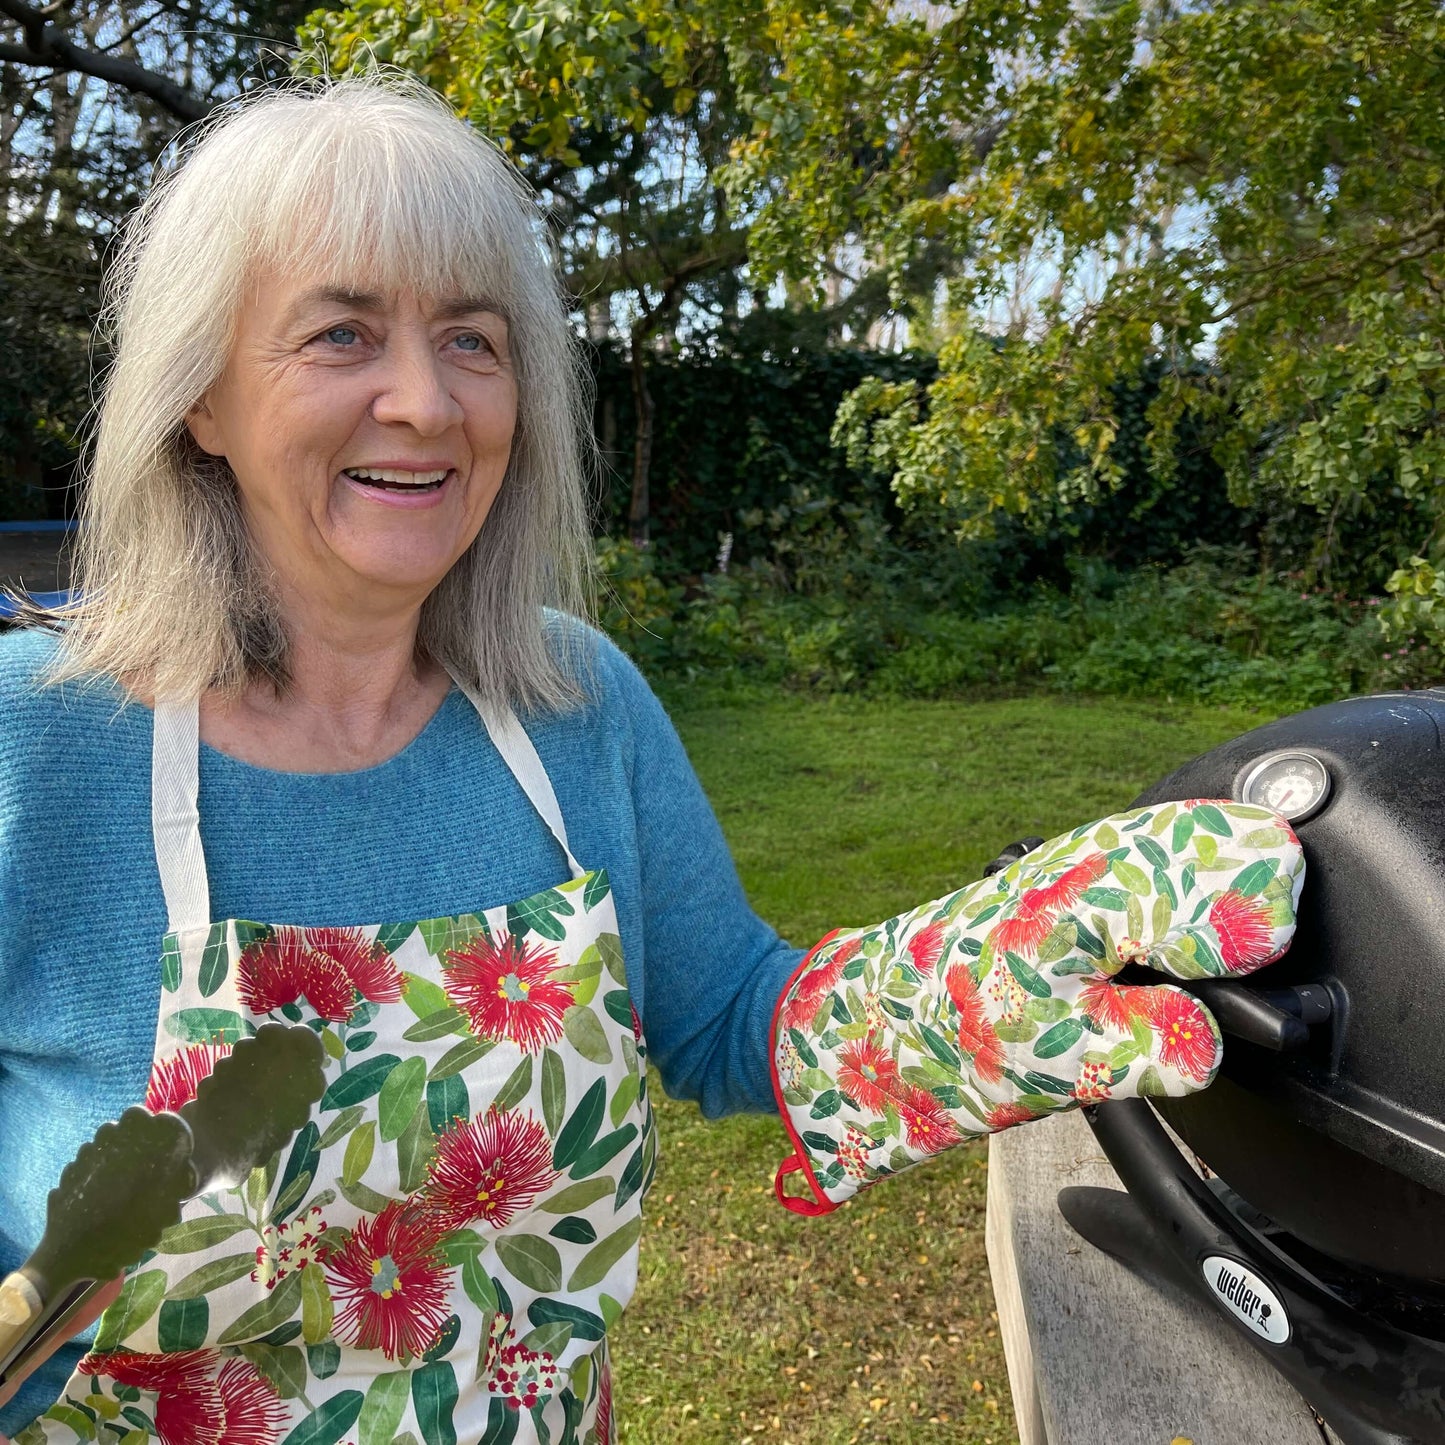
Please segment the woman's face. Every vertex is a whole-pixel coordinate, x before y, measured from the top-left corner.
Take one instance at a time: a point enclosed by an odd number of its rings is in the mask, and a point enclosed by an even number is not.
[[[474,540],[497,494],[506,470],[516,421],[517,393],[505,321],[480,297],[369,293],[270,273],[259,278],[242,309],[232,353],[222,377],[188,418],[189,431],[206,452],[226,458],[235,474],[250,535],[279,575],[284,601],[308,609],[343,609],[349,617],[418,605]]]

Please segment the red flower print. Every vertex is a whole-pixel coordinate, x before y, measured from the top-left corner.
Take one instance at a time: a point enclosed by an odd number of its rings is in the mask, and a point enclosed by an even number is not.
[[[1150,1004],[1148,996],[1136,987],[1119,985],[1111,978],[1092,979],[1080,989],[1079,1000],[1085,1013],[1102,1028],[1127,1034],[1135,1018],[1148,1016]]]
[[[447,1319],[448,1271],[437,1247],[437,1235],[408,1203],[394,1199],[371,1220],[363,1216],[344,1247],[327,1255],[324,1265],[336,1309],[334,1330],[339,1341],[363,1349],[379,1349],[390,1361],[420,1355],[434,1343]]]
[[[328,958],[339,967],[363,999],[376,1002],[396,1002],[402,998],[402,978],[394,960],[384,946],[376,941],[368,941],[362,929],[310,928],[305,931],[305,942],[314,954]]]
[[[1270,905],[1262,898],[1245,896],[1233,890],[1220,894],[1209,907],[1209,921],[1218,936],[1221,956],[1227,968],[1233,972],[1251,971],[1278,956],[1273,948],[1273,931]]]
[[[838,1054],[837,1084],[864,1109],[881,1116],[889,1101],[889,1094],[896,1088],[898,1080],[896,1062],[876,1035],[870,1034],[866,1038],[846,1043]]]
[[[918,931],[907,942],[906,947],[915,968],[923,975],[932,973],[943,951],[944,923],[936,920]]]
[[[848,1123],[845,1128],[845,1136],[838,1146],[837,1158],[849,1176],[861,1180],[867,1178],[871,1172],[869,1160],[876,1147],[872,1137],[852,1123]]]
[[[988,1016],[977,986],[967,965],[958,963],[947,970],[945,981],[958,1015],[958,1037],[960,1050],[971,1058],[974,1071],[979,1080],[986,1083],[996,1083],[1001,1079],[1004,1060],[1004,1048]]]
[[[216,1064],[231,1052],[231,1044],[201,1044],[188,1045],[169,1058],[154,1063],[146,1092],[145,1107],[152,1112],[170,1111],[177,1112],[194,1099],[200,1083],[211,1074]]]
[[[1096,852],[1067,870],[1050,884],[1025,890],[1008,918],[994,928],[990,936],[996,953],[1011,951],[1023,956],[1034,954],[1052,929],[1059,911],[1076,903],[1086,889],[1105,872],[1108,861],[1106,853]]]
[[[604,1360],[601,1366],[597,1413],[592,1433],[588,1438],[596,1441],[600,1445],[611,1445],[612,1437],[612,1382],[609,1362]]]
[[[480,1120],[458,1120],[439,1136],[419,1203],[429,1223],[442,1234],[479,1220],[499,1229],[509,1224],[518,1212],[530,1206],[559,1176],[551,1166],[552,1146],[543,1125],[529,1113],[490,1111]]]
[[[574,1003],[571,989],[550,977],[557,966],[557,953],[520,942],[515,936],[502,934],[499,944],[481,933],[460,948],[447,951],[442,963],[446,993],[467,1015],[472,1033],[480,1038],[515,1042],[525,1053],[533,1053],[562,1037],[564,1012]]]
[[[359,998],[380,1002],[394,1002],[402,997],[402,979],[393,959],[379,943],[368,943],[361,929],[279,927],[271,936],[244,949],[238,962],[238,992],[243,1003],[254,1013],[265,1014],[304,998],[319,1017],[329,1022],[347,1022],[353,1013]]]
[[[345,1022],[354,1010],[355,987],[338,962],[309,948],[303,929],[280,927],[269,937],[246,947],[238,960],[238,993],[243,1004],[253,1013],[265,1014],[305,998],[317,1015],[328,1022]]]
[[[929,1154],[935,1154],[963,1140],[962,1132],[943,1104],[926,1089],[914,1085],[897,1104],[900,1118],[904,1126],[908,1145]]]
[[[989,1130],[996,1132],[1039,1117],[1029,1105],[1015,1101],[1000,1104],[989,1110],[985,1117],[985,1121]]]
[[[1083,1104],[1100,1102],[1112,1096],[1113,1069],[1107,1063],[1095,1061],[1083,1061],[1080,1066],[1080,1072],[1073,1089],[1073,1097]]]
[[[861,937],[845,939],[825,961],[812,963],[796,984],[793,996],[784,1008],[783,1026],[807,1030],[821,1005],[823,998],[833,990],[841,979],[844,968],[861,946]]]
[[[157,1434],[163,1445],[274,1445],[287,1421],[286,1409],[265,1377],[250,1362],[237,1358],[223,1361],[216,1350],[196,1350],[165,1354],[145,1354],[124,1351],[86,1356],[78,1366],[82,1374],[108,1377],[118,1383],[157,1394],[154,1415]]]
[[[554,1357],[542,1351],[536,1351],[516,1342],[510,1315],[499,1313],[493,1316],[482,1373],[487,1376],[487,1392],[500,1396],[507,1407],[512,1410],[529,1409],[553,1395],[562,1384],[563,1375]]]
[[[1161,1062],[1178,1070],[1185,1078],[1202,1083],[1208,1079],[1217,1064],[1220,1050],[1215,1033],[1203,1011],[1193,998],[1181,990],[1162,986],[1149,989],[1148,1017],[1160,1037],[1159,1057]]]

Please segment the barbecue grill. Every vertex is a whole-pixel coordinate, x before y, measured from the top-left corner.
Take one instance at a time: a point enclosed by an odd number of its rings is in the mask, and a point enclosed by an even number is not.
[[[1273,1362],[1346,1445],[1437,1445],[1445,1440],[1445,749],[1445,689],[1358,698],[1310,710],[1256,729],[1190,762],[1141,796],[1135,806],[1206,797],[1230,797],[1271,807],[1291,818],[1306,852],[1307,872],[1296,939],[1286,957],[1249,979],[1186,984],[1213,1010],[1227,1039],[1220,1077],[1211,1088],[1186,1100],[1117,1101],[1084,1111],[1127,1191],[1065,1188],[1059,1206],[1077,1232],[1154,1284],[1205,1301]]]

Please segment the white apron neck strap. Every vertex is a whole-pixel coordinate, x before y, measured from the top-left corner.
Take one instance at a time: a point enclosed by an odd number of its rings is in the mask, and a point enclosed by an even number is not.
[[[453,674],[453,679],[478,713],[493,744],[535,809],[554,836],[565,854],[573,878],[582,877],[584,872],[571,852],[560,807],[549,777],[532,741],[510,708],[492,706],[483,701],[467,684]]]
[[[155,700],[152,760],[152,822],[155,853],[172,933],[209,925],[210,919],[208,878],[199,829],[198,802],[199,736],[197,699],[185,701]]]

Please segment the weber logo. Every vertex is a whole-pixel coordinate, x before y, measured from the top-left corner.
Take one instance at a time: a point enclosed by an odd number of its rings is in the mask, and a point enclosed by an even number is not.
[[[1288,1340],[1290,1332],[1288,1317],[1281,1302],[1267,1284],[1255,1273],[1237,1261],[1226,1257],[1211,1255],[1203,1261],[1203,1273],[1206,1282],[1230,1312],[1257,1334],[1273,1343],[1282,1344]]]

